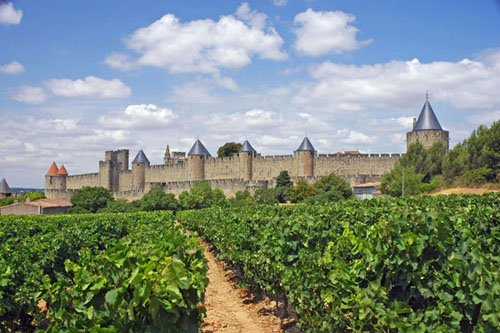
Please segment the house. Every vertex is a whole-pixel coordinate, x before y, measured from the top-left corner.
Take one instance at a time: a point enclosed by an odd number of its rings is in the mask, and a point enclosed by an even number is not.
[[[67,199],[42,199],[34,201],[29,201],[28,197],[26,202],[20,202],[5,206],[0,207],[0,215],[39,215],[56,214],[67,213],[68,209],[72,206],[71,202]]]
[[[378,188],[381,184],[380,182],[370,182],[372,183],[367,183],[356,185],[353,186],[353,191],[356,198],[361,199],[370,199],[382,196]]]

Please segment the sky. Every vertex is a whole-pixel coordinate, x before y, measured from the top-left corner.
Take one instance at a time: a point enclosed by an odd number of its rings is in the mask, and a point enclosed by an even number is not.
[[[489,125],[500,118],[500,0],[431,0],[411,1],[389,0],[265,0],[244,2],[221,0],[86,0],[0,1],[0,176],[5,177],[11,187],[43,187],[45,174],[53,161],[65,165],[70,175],[96,172],[106,150],[130,149],[130,161],[142,148],[152,164],[161,164],[167,143],[173,151],[188,151],[198,136],[213,156],[224,142],[248,140],[261,155],[293,154],[306,134],[320,154],[356,149],[364,153],[400,153],[405,151],[405,138],[425,101],[426,92],[442,127],[450,132],[450,147],[466,138],[480,125]]]

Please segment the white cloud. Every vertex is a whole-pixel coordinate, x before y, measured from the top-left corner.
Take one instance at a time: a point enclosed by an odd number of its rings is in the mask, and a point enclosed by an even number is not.
[[[136,31],[126,39],[126,46],[140,56],[135,60],[126,55],[114,53],[105,59],[105,63],[114,68],[125,70],[138,66],[151,66],[165,68],[175,73],[191,72],[208,73],[215,73],[223,68],[238,69],[251,63],[253,56],[258,56],[262,59],[282,60],[288,57],[281,49],[284,41],[271,26],[266,26],[266,15],[253,11],[244,3],[239,8],[237,13],[238,19],[234,15],[223,16],[217,21],[206,19],[183,22],[172,14],[167,14],[150,25]]]
[[[273,0],[274,5],[279,6],[283,6],[287,4],[288,0]]]
[[[16,75],[25,72],[25,67],[20,63],[16,61],[11,62],[11,63],[0,66],[0,74],[9,74]]]
[[[47,99],[47,95],[41,87],[35,86],[23,85],[13,94],[12,98],[17,101],[30,104],[39,104],[45,102]]]
[[[21,21],[23,14],[22,10],[18,9],[15,9],[12,2],[7,2],[5,3],[0,3],[0,24],[6,24],[4,25],[13,24],[19,24]]]
[[[52,79],[45,82],[45,86],[56,96],[65,97],[84,97],[88,98],[92,97],[97,98],[122,98],[130,96],[132,90],[120,80],[118,79],[107,80],[93,76],[88,76],[83,80],[79,79],[75,80],[67,79]]]
[[[494,122],[495,121],[499,121],[500,119],[500,110],[494,110],[496,111],[489,112],[479,113],[469,116],[466,117],[466,121],[472,124],[477,125],[488,125]]]
[[[172,110],[165,108],[159,108],[155,105],[151,104],[142,104],[138,105],[129,105],[124,112],[107,116],[103,116],[99,117],[98,121],[104,128],[140,128],[144,129],[151,128],[165,128],[165,126],[170,125],[177,116]]]
[[[301,54],[314,57],[325,54],[334,53],[338,54],[347,51],[352,51],[370,43],[372,40],[362,41],[357,41],[356,36],[359,30],[350,24],[355,20],[355,16],[339,11],[316,11],[309,9],[295,16],[294,23],[300,26],[294,30],[296,36],[295,49]]]
[[[246,112],[240,113],[224,114],[220,113],[211,115],[207,121],[207,125],[220,131],[224,131],[244,133],[250,130],[255,130],[264,131],[272,127],[278,126],[283,123],[284,118],[280,115],[274,112],[258,109],[253,109]]]
[[[315,82],[309,84],[305,84],[294,99],[294,103],[299,106],[323,111],[346,112],[350,113],[367,107],[394,110],[401,108],[407,108],[423,102],[425,90],[430,90],[431,101],[447,101],[457,108],[463,109],[472,108],[476,109],[481,108],[489,109],[500,107],[500,95],[497,90],[500,85],[500,50],[481,60],[472,60],[466,59],[456,62],[448,62],[438,61],[430,63],[421,63],[417,58],[410,61],[393,61],[382,64],[357,66],[332,63],[328,61],[311,67],[310,73]]]
[[[341,137],[341,142],[349,144],[365,144],[374,142],[376,139],[375,137],[371,137],[362,133],[352,130],[342,129],[344,130],[339,130],[337,131],[337,135]]]

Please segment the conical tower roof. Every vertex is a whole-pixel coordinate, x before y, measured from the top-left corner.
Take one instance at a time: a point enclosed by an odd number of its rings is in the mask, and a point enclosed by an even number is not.
[[[298,151],[315,151],[314,147],[313,146],[307,136],[303,139],[303,140],[301,144],[297,150]]]
[[[58,173],[57,171],[57,175],[68,175],[68,173],[64,165],[60,165],[62,166],[60,167]]]
[[[190,150],[188,154],[188,156],[211,156],[207,149],[204,146],[199,139],[197,139]]]
[[[57,174],[59,170],[55,162],[53,162],[46,175],[47,176],[57,176]]]
[[[256,151],[251,145],[248,141],[249,140],[245,140],[241,148],[240,147],[240,152],[250,152],[255,153]]]
[[[417,121],[413,129],[414,130],[442,130],[442,128],[428,100],[428,97],[426,97],[426,100]]]
[[[133,163],[141,163],[150,164],[150,162],[146,156],[142,149],[141,148],[132,162]]]
[[[2,180],[0,182],[0,193],[5,194],[11,193],[11,190],[5,179],[6,178],[2,178]]]

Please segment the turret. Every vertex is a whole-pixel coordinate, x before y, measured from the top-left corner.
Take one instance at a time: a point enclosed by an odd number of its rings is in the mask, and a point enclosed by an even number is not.
[[[143,150],[140,150],[132,162],[132,186],[133,190],[138,191],[143,191],[145,186],[145,173],[146,167],[150,167],[150,163]]]
[[[246,139],[239,151],[240,169],[240,177],[244,180],[252,180],[253,159],[256,155],[256,151]]]
[[[194,181],[201,180],[205,179],[205,162],[207,157],[211,156],[207,149],[204,146],[199,139],[197,139],[190,150],[188,154],[188,161],[189,179]]]
[[[63,166],[62,164],[57,173],[57,177],[56,175],[55,180],[56,189],[65,191],[67,188],[67,179],[68,173],[64,165]]]
[[[428,99],[428,95],[426,95],[426,100],[418,118],[418,120],[414,121],[412,132],[407,132],[407,151],[412,143],[420,142],[425,148],[430,148],[434,143],[442,141],[448,151],[449,145],[449,132],[442,129],[442,128],[432,108]]]
[[[316,152],[313,146],[307,136],[303,140],[301,144],[298,148],[294,153],[294,157],[296,161],[296,165],[297,169],[296,175],[299,177],[314,177],[314,164],[316,156]]]
[[[164,163],[165,165],[173,163],[172,162],[172,157],[170,151],[169,145],[167,144],[166,150],[164,156]]]
[[[45,176],[45,189],[46,193],[50,190],[54,190],[57,188],[56,184],[57,174],[59,170],[55,162],[55,160],[50,167],[48,171]],[[48,194],[47,197],[49,197]]]

